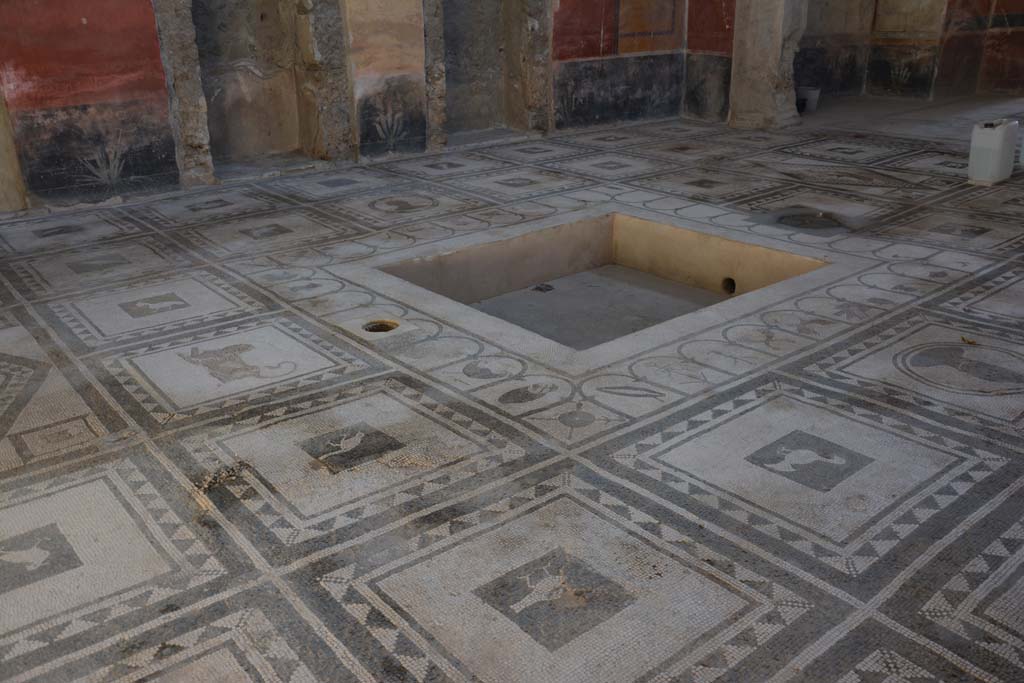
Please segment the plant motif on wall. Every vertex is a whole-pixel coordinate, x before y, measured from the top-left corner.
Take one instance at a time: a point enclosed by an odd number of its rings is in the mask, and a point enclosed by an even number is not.
[[[358,107],[360,142],[366,154],[388,154],[400,151],[418,151],[422,149],[426,138],[426,119],[424,109],[424,91],[422,81],[406,76],[388,77],[383,83],[373,83],[372,92],[361,98]]]
[[[408,136],[402,111],[396,111],[389,102],[384,106],[383,110],[379,111],[374,121],[374,127],[379,139],[385,143],[388,152],[394,152],[400,142]]]
[[[856,54],[848,53],[838,53],[832,55],[828,61],[828,74],[833,86],[837,88],[848,87],[857,82],[858,78],[859,64],[858,59]]]
[[[913,73],[910,63],[906,61],[890,64],[890,80],[894,89],[899,91],[905,89],[909,83]]]
[[[579,93],[577,81],[570,81],[558,94],[556,109],[556,114],[561,122],[567,122],[571,120],[572,116],[584,101],[584,99]]]
[[[81,157],[77,160],[85,170],[77,176],[84,184],[99,185],[114,189],[121,183],[127,158],[128,146],[125,144],[121,132],[110,135],[102,135],[91,156]]]

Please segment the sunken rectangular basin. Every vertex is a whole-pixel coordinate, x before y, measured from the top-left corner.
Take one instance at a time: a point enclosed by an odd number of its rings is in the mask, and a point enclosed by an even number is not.
[[[585,350],[693,312],[812,271],[827,265],[824,261],[618,213],[613,213],[426,257],[412,259],[383,267],[384,272],[578,350]]]

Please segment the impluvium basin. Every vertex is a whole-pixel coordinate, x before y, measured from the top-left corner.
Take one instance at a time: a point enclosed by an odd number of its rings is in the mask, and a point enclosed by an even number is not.
[[[506,239],[395,263],[382,267],[382,271],[577,350],[585,350],[809,272],[828,265],[821,260],[618,213],[613,213],[538,230]]]

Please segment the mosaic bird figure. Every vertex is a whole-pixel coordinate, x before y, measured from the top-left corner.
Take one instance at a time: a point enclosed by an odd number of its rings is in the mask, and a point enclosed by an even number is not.
[[[546,574],[535,583],[529,576],[523,577],[530,591],[527,595],[509,607],[512,612],[517,614],[539,603],[557,600],[568,588],[563,574],[551,574],[545,570]]]
[[[805,467],[819,461],[823,461],[840,467],[846,465],[846,459],[840,456],[824,456],[815,451],[808,449],[793,449],[784,448],[779,451],[784,455],[783,461],[764,465],[769,469],[782,473],[791,473],[796,472],[798,468]]]
[[[330,442],[330,446],[338,452],[348,452],[358,447],[362,442],[366,436],[366,434],[362,432],[356,432],[355,434]]]
[[[178,307],[178,302],[170,300],[163,300],[152,299],[148,300],[141,300],[133,303],[135,307],[145,313],[150,315],[157,314],[172,310]]]
[[[24,550],[4,551],[0,551],[0,562],[10,564],[21,565],[25,571],[35,571],[45,564],[51,555],[50,551],[40,548],[38,544],[30,548]]]

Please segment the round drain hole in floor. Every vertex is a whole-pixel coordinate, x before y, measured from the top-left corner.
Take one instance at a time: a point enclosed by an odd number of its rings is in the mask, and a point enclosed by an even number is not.
[[[372,333],[384,333],[392,331],[396,329],[401,325],[398,322],[389,320],[376,320],[367,323],[362,326],[362,328],[365,332]]]
[[[724,292],[730,295],[735,294],[737,290],[737,286],[736,281],[732,278],[725,278],[722,283],[722,288]]]

